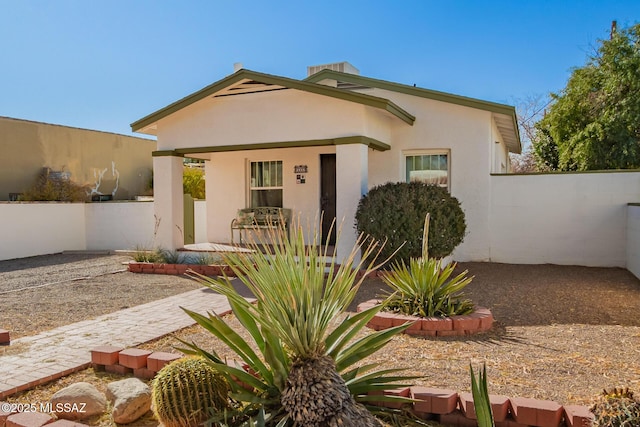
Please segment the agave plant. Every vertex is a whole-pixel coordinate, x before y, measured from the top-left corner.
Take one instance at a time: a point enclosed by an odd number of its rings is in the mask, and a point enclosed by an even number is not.
[[[235,253],[226,254],[225,260],[238,278],[251,290],[257,301],[252,304],[235,291],[228,277],[208,278],[200,276],[199,280],[214,291],[226,296],[234,313],[251,337],[252,343],[246,341],[214,313],[203,315],[186,310],[189,315],[233,350],[246,366],[229,366],[213,351],[207,351],[191,343],[185,351],[203,355],[231,380],[233,398],[247,403],[247,412],[265,409],[273,423],[284,420],[306,426],[377,426],[381,425],[359,401],[376,400],[389,400],[391,396],[366,396],[371,391],[405,386],[410,377],[398,375],[399,369],[378,369],[374,363],[354,368],[354,364],[383,347],[395,335],[410,326],[403,325],[354,339],[379,310],[379,306],[344,318],[335,325],[354,298],[359,287],[368,274],[380,266],[374,262],[382,244],[360,237],[350,254],[338,266],[329,254],[328,242],[322,243],[317,229],[309,233],[312,241],[306,242],[300,225],[294,224],[292,240],[288,240],[284,228],[267,232],[267,236],[251,243],[254,253],[250,255]],[[271,255],[262,255],[259,249],[267,242],[276,242]],[[358,270],[365,270],[365,275],[359,275]]]
[[[423,258],[411,259],[408,266],[402,262],[394,264],[391,270],[382,276],[383,281],[393,290],[385,295],[385,306],[387,310],[418,317],[430,317],[435,316],[446,317],[471,313],[474,309],[473,303],[463,297],[462,290],[472,281],[473,277],[467,277],[467,270],[450,279],[455,268],[455,263],[444,266],[441,260]]]

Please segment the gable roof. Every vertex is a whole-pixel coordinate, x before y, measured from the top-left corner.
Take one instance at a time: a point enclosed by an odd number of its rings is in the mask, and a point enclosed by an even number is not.
[[[142,118],[131,124],[132,131],[145,133],[150,132],[157,121],[209,96],[229,96],[238,94],[289,89],[294,89],[357,103],[385,111],[411,125],[415,122],[415,117],[391,101],[383,98],[365,94],[343,90],[320,84],[257,72],[246,69],[242,69],[230,75],[161,109]]]
[[[338,81],[338,87],[343,86],[343,90],[369,88],[373,87],[391,91],[435,100],[483,110],[492,112],[497,126],[509,151],[517,153],[522,151],[515,107],[509,105],[481,100],[413,86],[347,73],[324,69],[308,77],[304,81],[317,83],[326,79]]]

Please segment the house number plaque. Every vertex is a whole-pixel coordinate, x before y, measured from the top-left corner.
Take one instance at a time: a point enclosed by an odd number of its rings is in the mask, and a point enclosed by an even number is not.
[[[305,184],[306,182],[306,173],[308,172],[308,168],[307,165],[295,165],[294,168],[294,172],[296,175],[296,183],[299,184]]]

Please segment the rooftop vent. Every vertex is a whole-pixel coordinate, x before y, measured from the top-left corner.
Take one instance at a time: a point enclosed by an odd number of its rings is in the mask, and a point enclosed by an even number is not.
[[[340,62],[336,63],[332,63],[323,65],[307,66],[307,75],[310,76],[319,72],[324,69],[328,69],[334,71],[358,75],[360,74],[359,70],[349,63],[347,62]]]

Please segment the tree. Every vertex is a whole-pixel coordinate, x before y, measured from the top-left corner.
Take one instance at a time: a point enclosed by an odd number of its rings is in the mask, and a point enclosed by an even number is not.
[[[618,32],[612,31],[610,40],[601,40],[597,49],[584,67],[574,69],[565,89],[560,94],[552,94],[552,104],[547,115],[535,125],[537,130],[533,146],[538,165],[554,170],[584,170],[640,168],[640,23]]]
[[[533,141],[535,141],[537,130],[535,124],[542,119],[546,108],[550,102],[549,97],[540,94],[530,95],[523,98],[514,99],[513,103],[516,107],[518,127],[524,152],[520,154],[509,153],[511,165],[511,173],[517,173],[537,172],[541,170],[538,166],[532,146]]]
[[[205,199],[205,175],[203,169],[197,168],[185,167],[183,173],[183,190],[185,194],[189,194],[195,199]]]

